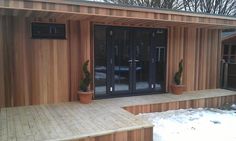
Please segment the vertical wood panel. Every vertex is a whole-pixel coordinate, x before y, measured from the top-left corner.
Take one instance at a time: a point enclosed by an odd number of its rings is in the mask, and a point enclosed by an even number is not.
[[[0,60],[1,58],[0,65],[0,89],[1,94],[0,106],[3,107],[27,105],[36,104],[40,104],[62,102],[69,101],[69,80],[70,82],[69,73],[69,45],[68,40],[60,40],[38,39],[31,39],[30,26],[31,21],[27,19],[21,17],[5,16],[1,16],[0,27],[1,31],[0,36]]]
[[[57,76],[59,80],[58,81],[58,93],[54,93],[57,94],[58,94],[58,101],[55,102],[64,102],[69,101],[69,73],[68,54],[69,48],[66,40],[60,40],[58,41],[57,41],[55,46],[57,49],[58,61],[57,66],[58,72],[58,76]],[[50,73],[49,74],[50,76]]]
[[[76,139],[73,141],[153,141],[153,129],[151,126],[150,128],[134,129],[135,130],[126,131],[114,132],[114,133],[102,135],[93,137],[94,136],[83,138],[85,139],[80,139],[76,140]]]
[[[91,22],[86,20],[82,21],[80,21],[80,33],[81,43],[80,47],[81,46],[80,50],[81,54],[80,53],[81,57],[81,62],[80,60],[81,64],[82,62],[81,67],[83,63],[87,60],[89,60],[89,64],[88,69],[91,71],[89,72],[93,72],[93,68],[92,70],[93,64],[93,59],[92,50],[93,52],[91,41],[94,38],[91,38],[91,32],[92,34],[91,29],[92,29],[91,26]],[[82,75],[81,73],[80,75]]]
[[[40,102],[39,97],[40,99],[40,90],[39,88],[40,84],[39,69],[40,71],[39,63],[37,66],[37,61],[36,61],[39,56],[37,55],[39,51],[35,49],[41,48],[40,47],[41,45],[39,40],[35,40],[37,41],[31,41],[29,47],[30,47],[32,52],[30,53],[32,54],[30,59],[32,60],[31,63],[31,77],[30,75],[31,79],[31,87],[32,87],[31,91],[32,97],[31,102],[32,100],[31,104],[39,104]]]
[[[13,18],[11,17],[4,16],[3,19],[2,31],[4,33],[3,38],[3,50],[4,70],[5,96],[5,105],[10,106],[14,106],[13,101],[14,89],[14,78],[13,80],[14,74],[13,75],[14,66],[14,61],[13,63],[14,57],[13,47],[14,45],[12,40],[13,39],[8,37],[13,37],[14,34],[13,33],[14,28],[13,23]]]
[[[88,60],[92,59],[90,57],[90,44],[91,42],[90,37],[91,39],[90,35],[91,31],[90,30],[90,22],[88,21],[82,21],[80,22],[81,40],[81,61],[84,62],[87,60]]]
[[[195,69],[194,71],[195,65],[195,44],[196,40],[192,40],[196,37],[196,30],[195,28],[191,28],[186,31],[184,53],[184,66],[185,64],[184,71],[185,76],[184,79],[185,80],[184,82],[186,86],[186,90],[189,91],[194,90],[194,83]]]
[[[214,88],[216,88],[218,79],[220,78],[216,75],[218,75],[217,71],[218,69],[217,63],[218,64],[217,54],[218,52],[217,48],[218,32],[217,30],[213,30],[212,33],[212,48],[211,52],[212,54],[210,60],[211,58],[210,63],[211,61],[210,75],[209,82],[210,80],[210,85],[209,87],[213,89]],[[216,76],[218,77],[214,77],[214,75]]]
[[[92,23],[90,23],[90,39],[91,37],[90,42],[90,68],[92,69],[90,69],[92,76],[96,76],[94,74],[94,57],[95,59],[94,54],[94,24]],[[94,85],[95,81],[94,83],[95,78],[91,78],[93,79],[93,82],[90,87],[92,89],[94,89],[95,83]],[[95,96],[94,94],[93,97]]]
[[[21,18],[17,17],[14,21],[15,23],[13,28],[14,28],[16,33],[22,33],[20,34],[14,34],[14,35],[13,39],[17,39],[15,40],[14,41],[14,49],[15,55],[14,65],[14,69],[18,71],[14,71],[14,75],[15,79],[14,78],[15,88],[15,93],[14,101],[15,101],[14,105],[16,106],[25,105],[29,105],[29,90],[28,85],[29,87],[28,74],[28,61],[26,51],[27,50],[25,41],[26,35],[26,30],[25,32],[26,26],[26,22],[25,20],[21,20]]]
[[[199,64],[200,56],[200,46],[199,48],[200,44],[200,30],[198,29],[196,29],[196,48],[195,46],[196,50],[195,48],[196,53],[194,54],[196,54],[195,63],[195,74],[194,78],[195,80],[194,84],[195,82],[194,89],[194,90],[198,90],[199,88],[199,74],[200,62]]]
[[[70,56],[69,54],[70,60],[69,58],[70,66],[70,80],[71,78],[70,85],[70,100],[77,100],[77,93],[79,86],[79,81],[81,76],[79,72],[80,72],[81,64],[82,63],[79,63],[81,59],[80,50],[80,25],[78,21],[69,21],[69,36]]]
[[[221,71],[220,73],[221,67],[221,54],[222,50],[221,52],[222,47],[220,46],[222,45],[221,41],[222,43],[221,38],[221,33],[222,31],[221,30],[217,30],[217,34],[215,38],[216,38],[216,41],[215,41],[217,45],[215,46],[217,49],[216,48],[217,52],[217,77],[215,78],[217,78],[216,82],[217,80],[216,85],[219,86],[220,86],[220,75]]]
[[[168,58],[167,71],[168,69],[167,78],[168,78],[167,85],[167,89],[172,84],[175,72],[178,71],[178,63],[183,57],[184,61],[183,83],[186,87],[186,90],[189,91],[207,89],[211,89],[218,88],[219,84],[218,82],[219,76],[219,65],[220,61],[219,57],[220,51],[219,37],[220,31],[217,29],[209,29],[203,28],[201,29],[194,27],[183,28],[179,27],[171,27],[169,33],[168,52],[167,56]]]
[[[5,105],[5,85],[4,81],[5,83],[4,78],[4,54],[3,50],[4,52],[3,45],[3,32],[0,32],[0,98],[1,96],[0,101],[0,107],[4,107]],[[0,16],[0,25],[0,29],[2,29],[1,27],[3,27],[3,17]]]
[[[60,102],[77,99],[78,82],[81,77],[81,65],[86,59],[90,60],[90,69],[92,73],[93,59],[93,50],[91,40],[94,40],[91,37],[91,28],[90,21],[83,21],[79,22],[73,21],[67,22],[70,29],[68,35],[67,40],[36,40],[30,39],[30,22],[25,19],[8,16],[1,16],[0,27],[3,32],[0,35],[0,51],[3,51],[0,54],[0,80],[4,80],[0,82],[0,92],[4,100],[0,100],[0,105],[11,106]],[[167,91],[173,81],[173,77],[178,68],[179,61],[183,58],[185,67],[184,72],[183,81],[186,86],[188,91],[195,90],[214,88],[218,87],[220,51],[220,31],[216,29],[201,29],[193,27],[170,27],[168,38],[167,62]]]
[[[207,51],[208,48],[207,47],[208,35],[207,37],[208,33],[208,29],[203,29],[202,36],[203,40],[202,38],[202,51],[201,53],[202,57],[201,55],[202,59],[201,63],[202,65],[202,76],[201,74],[202,79],[201,83],[202,85],[202,89],[206,89],[207,77],[206,73],[207,69],[207,64],[208,66],[207,61],[207,56],[208,58]]]
[[[173,44],[173,35],[174,37],[173,32],[174,28],[172,27],[170,27],[168,31],[168,44],[167,51],[168,49],[167,56],[167,60],[168,62],[166,68],[167,71],[166,76],[167,82],[166,80],[167,87],[166,85],[166,90],[167,92],[170,88],[170,84],[172,83],[172,76],[173,72],[171,71],[173,71],[172,66],[173,68],[173,46],[172,48]]]

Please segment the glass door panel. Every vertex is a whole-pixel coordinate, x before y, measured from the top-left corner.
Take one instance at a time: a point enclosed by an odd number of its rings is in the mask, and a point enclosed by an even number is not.
[[[113,88],[111,88],[114,93],[119,92],[130,92],[130,69],[131,71],[130,60],[130,37],[129,30],[123,29],[113,29],[112,32],[112,53],[111,53],[113,57],[112,58],[114,63],[113,64],[113,70],[112,68],[113,73],[112,77],[114,85],[113,84]]]
[[[154,83],[154,87],[155,91],[157,91],[161,92],[165,90],[165,79],[166,55],[167,37],[167,31],[164,29],[157,29],[153,34],[153,43],[154,51],[153,49],[154,57],[154,61],[155,59],[153,66],[154,66],[153,71],[154,69],[154,75],[152,76],[155,76]]]
[[[155,47],[155,84],[154,88],[155,86],[155,91],[162,91],[164,89],[165,75],[165,47]]]
[[[149,66],[150,62],[150,31],[145,29],[140,29],[142,30],[136,30],[135,29],[133,42],[134,46],[134,57],[132,61],[133,65],[134,83],[134,91],[142,91],[149,90],[150,88],[150,64]]]
[[[107,63],[106,59],[107,54],[106,43],[106,27],[102,26],[95,26],[94,39],[94,73],[95,87],[95,91],[96,95],[102,95],[106,94],[107,70]]]

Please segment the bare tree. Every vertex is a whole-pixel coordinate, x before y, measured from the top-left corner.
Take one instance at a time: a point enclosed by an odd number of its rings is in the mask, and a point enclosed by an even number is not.
[[[236,16],[236,0],[103,0],[104,2],[118,4],[126,5],[139,6],[154,8],[160,8],[169,9],[186,11],[195,12],[205,13],[223,15],[231,15]]]
[[[235,15],[236,13],[235,8],[236,10],[236,1],[234,0],[184,0],[183,3],[185,12],[186,11],[197,12],[206,13],[222,15]]]
[[[104,0],[104,2],[112,3],[117,4],[129,5],[136,6],[141,6],[153,8],[160,8],[171,9],[180,10],[182,5],[182,0]]]

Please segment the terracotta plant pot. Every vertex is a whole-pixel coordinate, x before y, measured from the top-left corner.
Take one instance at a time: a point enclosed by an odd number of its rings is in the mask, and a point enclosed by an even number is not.
[[[185,89],[185,86],[184,85],[180,85],[172,84],[171,87],[172,94],[173,93],[177,95],[178,95],[182,94]]]
[[[79,97],[79,101],[84,104],[88,104],[92,102],[92,98],[93,92],[91,91],[85,92],[79,91],[78,93]]]

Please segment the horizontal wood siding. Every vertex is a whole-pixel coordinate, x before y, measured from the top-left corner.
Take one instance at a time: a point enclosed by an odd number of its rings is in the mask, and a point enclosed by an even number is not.
[[[167,91],[170,91],[170,86],[173,82],[173,78],[176,71],[178,71],[178,64],[182,58],[184,60],[183,83],[186,87],[186,91],[200,90],[207,89],[211,89],[218,88],[219,74],[219,66],[220,60],[219,56],[221,51],[221,44],[219,44],[220,40],[219,36],[221,31],[217,29],[195,28],[171,27],[169,31],[169,41],[167,57],[168,62],[167,63]]]
[[[69,101],[71,88],[74,95],[70,99],[77,99],[73,97],[77,91],[78,82],[78,56],[79,38],[78,23],[69,23],[68,26],[72,27],[75,31],[71,32],[72,35],[67,35],[68,37],[73,35],[73,40],[59,40],[37,39],[31,39],[30,28],[30,20],[21,17],[5,16],[0,16],[0,28],[2,32],[0,34],[0,92],[1,99],[0,100],[0,107],[1,107],[42,104],[62,102]],[[65,21],[61,22],[62,23],[68,23]],[[71,45],[72,50],[69,49]]]
[[[217,108],[223,106],[227,104],[229,105],[235,103],[236,101],[236,96],[234,95],[230,95],[232,96],[227,96],[208,98],[196,99],[192,100],[178,101],[163,103],[149,104],[143,105],[139,105],[124,107],[124,109],[134,114],[145,113],[158,112],[162,112],[170,110],[184,109],[193,108],[206,108],[204,107],[211,108]]]
[[[169,23],[182,25],[187,24],[213,26],[218,26],[222,28],[221,26],[236,26],[236,20],[231,17],[217,16],[202,14],[198,14],[183,12],[176,12],[172,11],[151,9],[134,7],[129,7],[113,5],[108,5],[100,3],[92,3],[69,1],[58,1],[53,0],[49,1],[41,0],[1,0],[0,4],[0,8],[7,10],[2,12],[2,14],[8,14],[26,16],[40,16],[44,19],[45,15],[52,17],[60,16],[61,17],[74,20],[80,19],[81,20],[89,19],[93,21],[103,22],[110,23],[121,23],[126,24],[127,22],[130,24],[137,24],[137,20],[139,24],[149,22],[153,22],[151,24],[165,24]]]
[[[103,135],[95,137],[88,137],[83,139],[75,140],[73,141],[153,141],[153,128],[141,128],[143,129],[139,129],[128,131],[115,132],[111,134]]]

